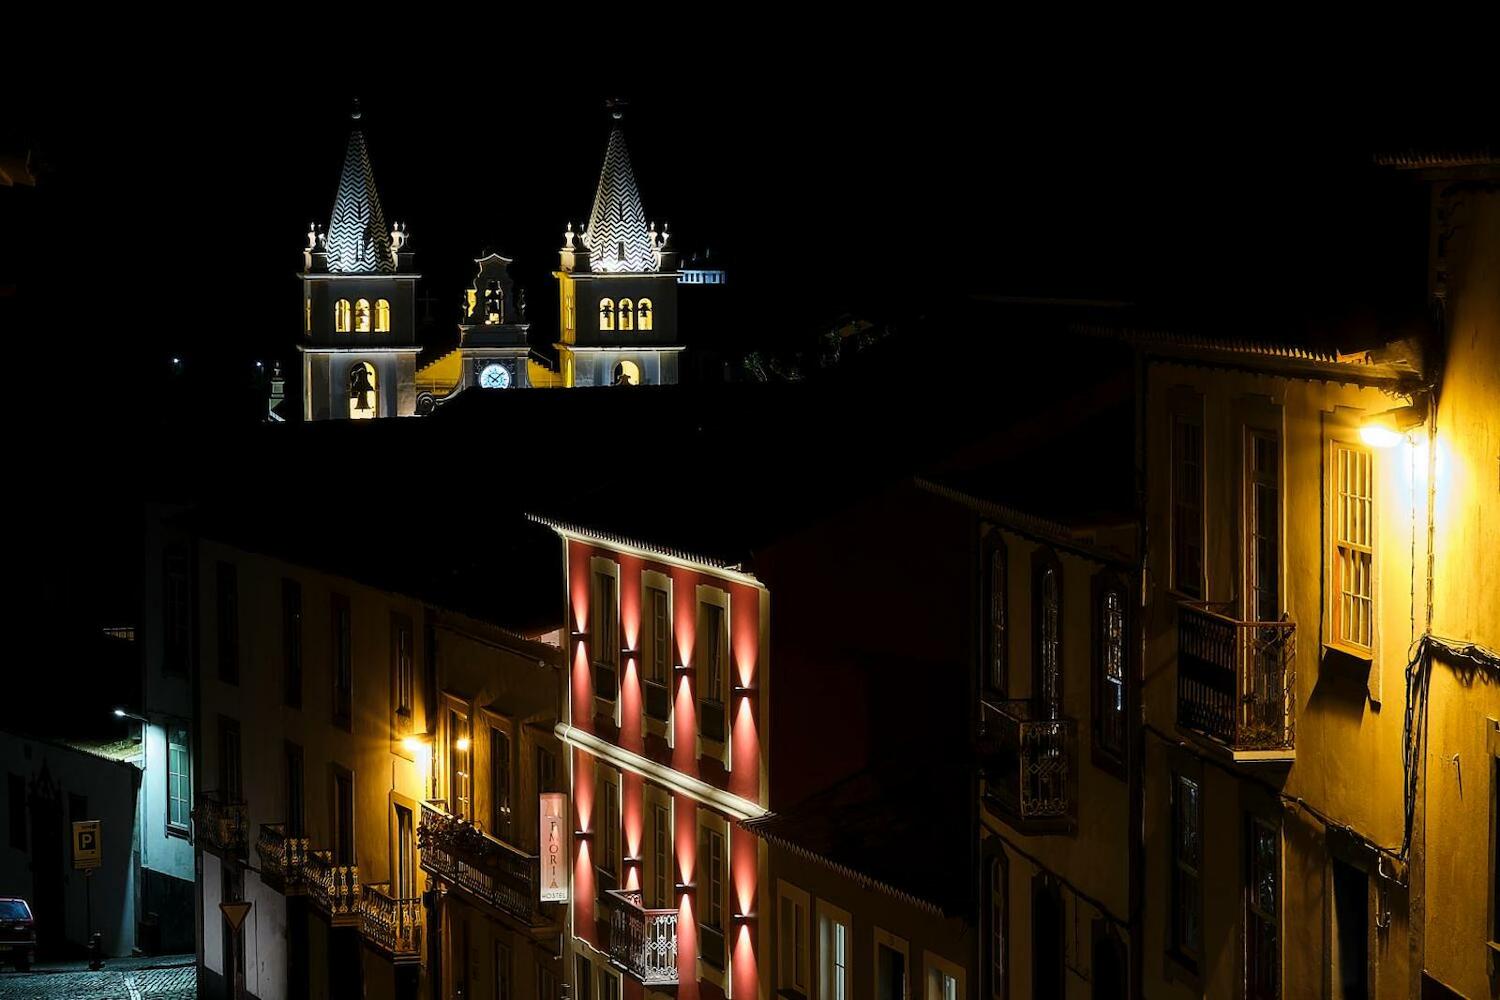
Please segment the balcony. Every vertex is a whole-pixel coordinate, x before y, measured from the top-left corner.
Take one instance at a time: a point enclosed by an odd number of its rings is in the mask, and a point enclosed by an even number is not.
[[[303,890],[303,871],[309,849],[308,837],[288,836],[284,824],[262,824],[256,846],[261,868],[261,882],[285,895],[299,895]]]
[[[245,804],[241,801],[227,800],[221,792],[207,791],[201,796],[193,812],[197,840],[206,848],[226,859],[244,859],[247,848],[247,832],[245,818]]]
[[[1076,792],[1076,726],[1073,719],[1055,717],[1046,705],[1030,700],[1009,700],[997,702],[983,701],[979,749],[984,765],[988,797],[1012,826],[1025,833],[1067,832],[1072,830]]]
[[[638,890],[608,890],[601,895],[609,920],[608,949],[612,963],[646,986],[678,985],[677,955],[677,936],[678,914],[677,909],[648,909],[642,907],[642,893]]]
[[[357,865],[336,864],[330,851],[314,850],[307,853],[303,871],[307,893],[312,902],[329,920],[333,926],[353,926],[358,924],[360,919]]]
[[[541,911],[538,894],[539,859],[484,833],[473,823],[447,813],[443,799],[423,802],[418,837],[422,868],[431,876],[520,922],[529,929],[552,927],[557,921]]]
[[[1290,761],[1295,758],[1295,624],[1291,622],[1251,622],[1236,620],[1197,603],[1179,606],[1177,712],[1178,726],[1238,762]]]
[[[422,909],[420,897],[400,898],[393,896],[389,882],[363,885],[359,899],[359,915],[362,934],[380,951],[397,963],[419,962],[421,955]]]

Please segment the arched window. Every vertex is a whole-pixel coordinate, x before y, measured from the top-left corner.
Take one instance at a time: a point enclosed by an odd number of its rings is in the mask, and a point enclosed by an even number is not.
[[[1060,718],[1062,695],[1061,628],[1062,619],[1061,596],[1062,588],[1061,567],[1055,556],[1044,551],[1037,554],[1033,569],[1033,643],[1034,651],[1032,696],[1043,718]]]
[[[652,301],[648,298],[641,298],[636,305],[637,330],[648,331],[652,329]]]
[[[637,364],[629,360],[622,360],[615,365],[613,373],[612,385],[619,386],[633,386],[641,384],[640,371]]]
[[[354,363],[349,370],[348,379],[349,415],[350,419],[372,419],[379,416],[378,408],[377,375],[375,367],[369,362]]]
[[[349,300],[341,299],[336,302],[335,309],[335,332],[348,333],[351,329],[351,306]]]
[[[503,291],[498,282],[493,280],[488,282],[484,295],[485,299],[485,325],[497,325],[503,322]]]
[[[615,311],[613,302],[608,298],[599,300],[599,329],[602,331],[613,331]]]
[[[361,298],[355,303],[355,331],[360,332],[370,332],[371,326],[370,304],[369,300]]]
[[[376,301],[375,308],[375,332],[389,332],[390,328],[390,305],[388,300],[382,298]]]
[[[618,330],[627,331],[634,329],[634,303],[628,299],[620,299],[618,306]]]

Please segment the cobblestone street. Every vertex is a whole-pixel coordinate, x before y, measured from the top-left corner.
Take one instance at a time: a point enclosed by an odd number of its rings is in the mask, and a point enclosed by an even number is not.
[[[28,973],[0,972],[0,998],[7,1000],[121,1000],[195,1000],[197,995],[194,965],[190,956],[160,956],[150,959],[123,959],[111,961],[100,971],[89,971],[85,963],[39,966]]]

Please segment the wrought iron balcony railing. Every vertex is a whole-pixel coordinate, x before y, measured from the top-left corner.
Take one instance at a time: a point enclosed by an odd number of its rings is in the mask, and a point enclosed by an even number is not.
[[[1267,622],[1239,621],[1199,604],[1184,604],[1179,607],[1178,636],[1177,718],[1179,727],[1207,737],[1240,760],[1291,760],[1295,755],[1295,624],[1289,621]]]
[[[261,867],[261,878],[264,883],[286,895],[300,894],[303,888],[303,870],[309,849],[309,838],[288,835],[284,824],[262,824],[256,845]]]
[[[358,870],[356,865],[334,863],[332,852],[325,850],[312,850],[307,853],[303,873],[309,899],[336,925],[352,925],[359,921],[359,906]]]
[[[638,890],[608,890],[600,896],[609,915],[608,949],[612,962],[644,985],[674,985],[678,984],[677,949],[678,910],[674,909],[649,909],[642,906],[642,893]]]
[[[1034,700],[1008,700],[996,702],[983,701],[979,746],[990,796],[1016,826],[1041,832],[1069,829],[1073,820],[1076,795],[1076,722],[1057,714],[1054,707]]]
[[[364,884],[359,897],[359,914],[361,930],[364,936],[379,949],[396,961],[421,961],[422,905],[419,897],[401,898],[392,895],[390,883]]]
[[[548,926],[556,921],[541,911],[538,891],[539,858],[484,833],[473,823],[447,813],[444,800],[423,801],[418,837],[422,868],[433,876],[531,927]]]
[[[244,802],[227,799],[221,792],[207,791],[201,795],[194,810],[195,829],[199,841],[214,852],[224,856],[244,857],[247,849],[247,833]]]

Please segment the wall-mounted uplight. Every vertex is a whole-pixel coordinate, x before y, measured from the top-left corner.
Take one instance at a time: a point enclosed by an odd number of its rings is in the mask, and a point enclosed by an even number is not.
[[[401,747],[408,753],[414,755],[429,749],[429,740],[421,736],[408,735],[401,740]]]
[[[1419,396],[1412,405],[1397,408],[1372,415],[1361,424],[1360,431],[1361,440],[1370,447],[1379,448],[1393,447],[1407,439],[1409,434],[1424,423],[1427,418],[1427,402],[1425,396]]]

